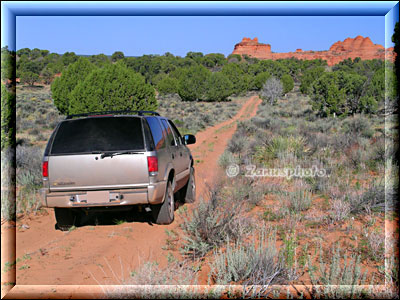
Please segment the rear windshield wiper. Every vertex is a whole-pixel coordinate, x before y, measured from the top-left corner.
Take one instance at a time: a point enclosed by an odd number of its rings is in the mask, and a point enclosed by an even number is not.
[[[123,151],[121,152],[106,152],[102,153],[100,157],[101,157],[101,159],[105,158],[106,157],[110,157],[112,158],[113,156],[129,154],[139,154],[143,152],[129,151]]]

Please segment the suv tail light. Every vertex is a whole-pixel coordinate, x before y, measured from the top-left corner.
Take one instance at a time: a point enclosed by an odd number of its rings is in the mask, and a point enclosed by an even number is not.
[[[42,173],[43,177],[48,177],[48,161],[43,161],[42,168]]]
[[[156,175],[156,174],[158,171],[158,160],[156,156],[149,156],[147,157],[148,167],[148,172],[152,175]]]

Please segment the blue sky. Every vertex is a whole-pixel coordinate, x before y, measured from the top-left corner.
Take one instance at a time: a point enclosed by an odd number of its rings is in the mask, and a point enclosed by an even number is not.
[[[185,56],[188,51],[197,51],[205,53],[221,53],[228,55],[232,52],[235,44],[241,41],[243,37],[258,37],[260,42],[271,44],[273,52],[285,52],[294,51],[298,48],[305,50],[327,50],[335,42],[350,37],[354,38],[358,35],[369,36],[374,43],[385,45],[385,16],[343,16],[339,17],[327,16],[323,17],[315,16],[300,17],[248,16],[244,17],[234,16],[227,17],[203,16],[199,17],[179,16],[175,17],[167,16],[151,17],[147,16],[135,17],[120,16],[116,17],[96,16],[17,16],[16,25],[16,50],[24,47],[45,49],[62,54],[68,51],[73,51],[77,54],[84,54],[88,55],[102,53],[110,55],[116,51],[123,51],[126,56],[140,56],[144,54],[163,54],[168,51],[175,55]]]

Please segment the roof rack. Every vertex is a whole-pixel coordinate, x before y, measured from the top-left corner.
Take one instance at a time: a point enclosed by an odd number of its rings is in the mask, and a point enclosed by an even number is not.
[[[92,112],[79,114],[69,115],[65,118],[67,119],[71,119],[77,117],[97,116],[111,114],[125,114],[132,113],[142,116],[145,114],[155,115],[156,116],[160,116],[160,114],[156,112],[152,111],[135,110],[135,111],[126,110],[123,110],[119,111],[112,111]]]

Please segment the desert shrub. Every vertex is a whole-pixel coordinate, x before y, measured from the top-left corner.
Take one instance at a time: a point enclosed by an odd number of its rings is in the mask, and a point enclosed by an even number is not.
[[[183,262],[176,262],[170,262],[166,267],[162,268],[155,262],[146,262],[141,265],[137,270],[131,272],[130,278],[124,280],[121,284],[132,285],[185,285],[196,284],[197,278],[194,270],[189,267],[188,265]]]
[[[17,138],[16,141],[16,146],[32,146],[32,145],[28,139],[22,138]]]
[[[277,79],[273,77],[270,77],[263,86],[260,92],[260,96],[263,100],[268,101],[271,105],[276,103],[277,99],[282,95],[283,91],[282,83]]]
[[[42,157],[43,153],[41,149],[37,147],[21,146],[17,146],[16,151],[16,164],[17,168],[16,173],[16,181],[18,189],[16,203],[17,205],[16,209],[17,213],[24,213],[36,210],[40,207],[40,201],[38,191],[42,184],[42,175],[41,171]]]
[[[262,129],[267,129],[269,126],[271,122],[271,120],[267,118],[257,117],[257,116],[251,119],[251,121],[258,127]]]
[[[356,197],[351,206],[353,214],[354,213],[364,210],[385,211],[385,187],[384,180],[380,180],[375,180],[371,182],[369,186],[362,194],[360,198]]]
[[[38,194],[38,190],[34,189],[32,189],[28,186],[24,186],[19,188],[17,193],[16,200],[16,211],[19,215],[21,213],[23,214],[33,212],[38,210],[41,206],[40,195]]]
[[[266,193],[269,191],[269,187],[265,185],[261,184],[257,184],[259,185],[253,185],[251,191],[250,191],[248,200],[250,205],[252,205],[259,206],[264,198],[265,198]]]
[[[374,133],[373,129],[371,128],[371,124],[369,120],[365,117],[361,115],[356,115],[352,117],[350,117],[345,119],[342,124],[343,130],[346,134],[357,137],[360,136],[368,138],[372,137]]]
[[[46,119],[42,117],[44,116],[38,116],[36,117],[35,118],[35,123],[36,125],[40,125],[42,127],[46,127],[42,125],[46,125]]]
[[[309,132],[305,134],[304,135],[308,145],[310,145],[311,151],[312,152],[318,151],[319,150],[328,148],[329,145],[330,147],[330,138],[328,134],[317,132],[318,133]]]
[[[249,243],[241,241],[236,241],[232,246],[228,239],[225,251],[214,251],[214,259],[210,265],[211,270],[208,281],[212,281],[216,284],[220,284],[224,285],[232,283],[237,283],[245,285],[259,285],[284,284],[287,280],[287,271],[282,257],[276,248],[276,236],[274,232],[260,234],[257,240]],[[256,248],[255,244],[259,245]]]
[[[232,154],[232,152],[225,150],[223,154],[219,157],[219,161],[218,162],[220,166],[224,169],[226,169],[227,166],[233,164],[239,164],[239,162],[240,162],[238,158]]]
[[[289,153],[293,154],[295,157],[300,158],[304,156],[309,150],[306,144],[306,140],[302,137],[286,136],[282,136],[278,135],[280,136],[275,136],[271,139],[267,141],[267,145],[258,147],[254,156],[255,160],[260,162],[280,158]]]
[[[47,141],[48,137],[41,133],[40,133],[36,136],[35,141]]]
[[[41,185],[42,177],[41,169],[43,153],[41,149],[37,147],[17,146],[16,151],[17,180],[17,184],[32,187],[37,187]]]
[[[19,102],[21,103],[19,108],[25,113],[30,114],[35,112],[36,111],[35,104],[31,102]]]
[[[239,121],[237,124],[237,129],[235,134],[248,136],[255,133],[257,129],[257,128],[250,120],[247,120],[243,121]]]
[[[390,147],[386,147],[385,142],[385,138],[381,137],[374,142],[366,149],[368,157],[368,161],[367,162],[369,166],[373,169],[375,169],[380,165],[384,165],[386,158],[395,156],[389,151]]]
[[[335,199],[330,201],[330,210],[329,215],[332,220],[336,222],[340,222],[346,219],[350,213],[351,209],[349,203],[340,199]]]
[[[344,151],[342,150],[350,146],[354,141],[354,139],[350,136],[346,134],[338,133],[336,133],[330,136],[330,143],[335,150],[340,151]]]
[[[332,186],[330,189],[330,194],[333,199],[339,199],[343,201],[348,202],[350,206],[350,213],[356,214],[364,212],[375,211],[385,211],[385,187],[384,182],[381,178],[380,180],[374,179],[367,187],[360,190],[356,190],[352,187],[347,184],[343,184],[339,186]]]
[[[39,135],[40,131],[39,129],[35,127],[35,128],[30,129],[28,132],[29,134],[35,136]]]
[[[235,133],[231,140],[229,141],[227,149],[231,152],[235,154],[239,154],[239,155],[246,151],[249,141],[249,140],[246,136],[242,136]]]
[[[296,213],[302,211],[308,210],[310,208],[312,201],[311,195],[311,191],[309,189],[303,188],[296,188],[296,190],[294,191],[286,192],[282,192],[279,196],[280,202],[291,211]]]
[[[385,257],[385,233],[380,230],[378,229],[380,228],[376,228],[373,230],[369,230],[366,228],[364,228],[363,233],[363,237],[366,241],[367,242],[368,252],[372,260],[377,261],[383,261]]]
[[[366,150],[360,147],[353,147],[348,151],[346,152],[346,156],[349,162],[351,168],[357,170],[360,168],[364,167],[364,165],[367,159],[367,155]]]
[[[345,253],[341,253],[341,249],[337,246],[328,257],[331,259],[325,260],[323,256],[322,246],[317,254],[319,257],[312,260],[310,256],[308,256],[308,272],[313,286],[311,290],[309,290],[311,298],[323,299],[328,298],[328,299],[361,298],[361,292],[355,289],[356,286],[365,284],[367,273],[367,271],[362,272],[361,267],[361,260],[360,256],[351,255],[348,257]],[[318,261],[318,266],[313,266],[312,261]]]
[[[194,258],[203,256],[209,251],[225,242],[228,237],[233,241],[239,238],[248,228],[246,221],[242,214],[243,208],[243,202],[237,201],[230,201],[220,194],[220,188],[215,187],[209,191],[209,201],[200,201],[197,207],[192,210],[191,214],[185,211],[184,216],[184,220],[181,226],[185,234],[182,249],[183,253]]]

